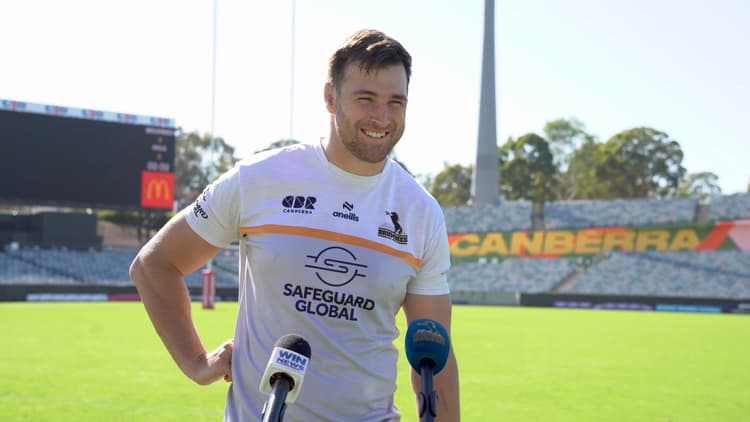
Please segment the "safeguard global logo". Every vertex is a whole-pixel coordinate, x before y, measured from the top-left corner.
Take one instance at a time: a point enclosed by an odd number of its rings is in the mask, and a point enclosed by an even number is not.
[[[352,252],[345,248],[336,246],[332,246],[322,250],[316,255],[305,256],[313,262],[305,265],[305,267],[314,269],[318,279],[325,284],[334,287],[344,286],[352,281],[357,277],[365,277],[363,270],[367,268],[367,265],[358,263],[356,257]]]
[[[346,248],[334,246],[324,249],[314,255],[307,255],[306,258],[311,261],[304,267],[313,269],[318,279],[329,287],[317,287],[288,283],[283,286],[283,295],[293,299],[296,311],[324,317],[355,322],[359,320],[359,312],[373,311],[375,304],[373,299],[337,289],[348,284],[358,277],[366,277],[364,271],[369,267],[358,262],[356,256]]]

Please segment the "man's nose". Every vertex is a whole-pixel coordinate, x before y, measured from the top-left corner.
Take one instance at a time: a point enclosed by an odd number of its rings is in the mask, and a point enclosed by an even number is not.
[[[389,115],[388,105],[385,103],[375,103],[371,109],[370,117],[373,122],[384,125],[388,123]]]

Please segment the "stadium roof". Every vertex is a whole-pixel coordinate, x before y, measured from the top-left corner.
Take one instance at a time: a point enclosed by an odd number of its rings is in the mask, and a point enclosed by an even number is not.
[[[115,112],[92,109],[85,109],[56,105],[49,105],[6,99],[0,98],[0,109],[14,111],[42,114],[57,116],[114,122],[170,128],[175,128],[175,120],[172,118],[138,115],[130,113]]]

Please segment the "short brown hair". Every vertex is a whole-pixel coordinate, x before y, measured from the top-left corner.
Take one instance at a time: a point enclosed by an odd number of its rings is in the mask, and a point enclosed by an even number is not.
[[[328,75],[328,82],[333,83],[334,87],[338,87],[343,77],[344,71],[347,65],[356,62],[360,62],[360,68],[366,72],[393,65],[402,64],[405,68],[408,86],[411,74],[411,56],[399,42],[380,31],[371,29],[364,29],[356,32],[346,39],[342,45],[333,53],[329,60]]]

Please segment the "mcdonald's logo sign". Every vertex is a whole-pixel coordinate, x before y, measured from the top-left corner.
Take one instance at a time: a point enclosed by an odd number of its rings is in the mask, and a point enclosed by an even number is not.
[[[141,184],[141,207],[146,208],[155,208],[170,209],[173,207],[174,195],[174,173],[168,172],[160,172],[142,171]]]

